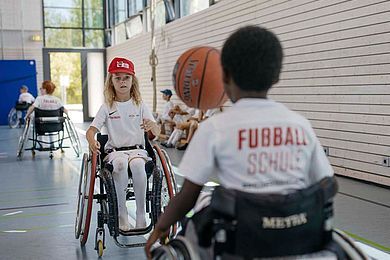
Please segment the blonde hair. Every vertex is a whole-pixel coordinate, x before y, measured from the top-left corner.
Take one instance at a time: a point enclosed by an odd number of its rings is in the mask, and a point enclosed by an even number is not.
[[[110,106],[108,107],[112,108],[116,95],[114,86],[112,82],[113,73],[108,73],[105,83],[104,92],[105,102]],[[132,99],[133,103],[137,105],[137,106],[140,105],[142,100],[141,95],[139,89],[139,85],[137,77],[135,75],[131,75],[132,77],[132,86],[130,92],[130,99]]]

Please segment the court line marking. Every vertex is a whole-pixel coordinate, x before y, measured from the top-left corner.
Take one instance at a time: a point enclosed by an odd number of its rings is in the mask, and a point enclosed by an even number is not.
[[[14,207],[4,208],[0,208],[0,211],[11,210],[22,209],[31,208],[46,207],[59,206],[63,205],[67,205],[70,203],[51,203],[53,204],[48,204],[34,205],[26,206]]]

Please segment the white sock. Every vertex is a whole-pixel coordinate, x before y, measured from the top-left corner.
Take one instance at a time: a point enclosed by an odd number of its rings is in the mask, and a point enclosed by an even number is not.
[[[112,163],[113,167],[113,177],[117,196],[118,208],[118,212],[119,228],[124,231],[128,231],[130,228],[128,217],[128,213],[126,205],[126,191],[128,184],[128,171],[127,173],[128,162],[126,157],[118,157],[113,159]]]
[[[170,140],[168,140],[168,143],[173,144],[171,145],[175,145],[178,142],[182,135],[183,131],[184,130],[175,129],[175,130],[171,135]]]
[[[146,227],[145,210],[146,188],[146,181],[147,181],[145,169],[145,163],[144,159],[140,158],[136,158],[130,161],[130,168],[132,173],[133,185],[135,195],[136,205],[136,227]]]

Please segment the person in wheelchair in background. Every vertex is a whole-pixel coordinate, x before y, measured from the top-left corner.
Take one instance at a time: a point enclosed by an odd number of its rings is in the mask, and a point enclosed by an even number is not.
[[[170,202],[161,216],[145,247],[145,252],[148,258],[152,258],[151,249],[156,240],[164,241],[167,230],[175,221],[182,220],[189,211],[195,207],[193,216],[184,227],[184,234],[200,254],[200,259],[211,259],[213,254],[203,237],[199,237],[200,226],[209,220],[209,208],[214,206],[213,200],[222,211],[235,207],[233,214],[237,214],[237,239],[234,243],[248,244],[245,259],[261,256],[260,248],[275,248],[281,245],[268,243],[269,237],[250,236],[241,232],[240,225],[249,221],[260,221],[261,207],[246,202],[249,197],[294,194],[297,190],[304,190],[326,179],[333,179],[334,172],[313,129],[307,119],[282,104],[267,98],[268,90],[278,82],[282,66],[283,53],[281,43],[273,33],[263,28],[255,26],[248,26],[239,29],[228,38],[222,47],[221,60],[225,90],[233,104],[231,108],[220,114],[215,115],[201,124],[188,147],[179,166],[179,171],[186,176],[181,190]],[[305,215],[291,215],[289,219],[263,218],[263,227],[268,224],[268,228],[290,234],[290,230],[306,222]],[[216,188],[213,197],[202,200],[204,206],[199,206],[201,189],[215,173],[220,186]],[[215,197],[228,197],[231,192],[237,195],[235,204],[224,201],[218,202]],[[294,236],[289,242],[293,244],[294,240],[305,243],[316,239],[304,236]],[[205,233],[212,232],[212,228],[215,223],[210,222]],[[257,229],[262,223],[252,222],[252,229]],[[280,206],[288,206],[287,200]],[[234,250],[235,245],[229,247]]]
[[[100,108],[97,114],[87,131],[86,136],[90,150],[94,153],[99,153],[100,144],[95,138],[95,133],[100,132],[103,126],[107,128],[108,140],[104,148],[107,155],[104,159],[104,161],[113,165],[113,176],[118,202],[119,229],[123,231],[130,231],[130,226],[126,204],[126,190],[128,183],[128,166],[131,169],[136,203],[136,228],[142,228],[146,226],[145,211],[145,202],[147,177],[145,171],[145,163],[149,160],[145,146],[144,132],[151,131],[156,137],[160,132],[160,127],[157,125],[151,112],[148,108],[142,101],[138,81],[135,75],[134,65],[130,60],[116,57],[112,60],[109,66],[104,92],[105,102]]]
[[[23,84],[20,88],[20,94],[16,103],[14,109],[11,110],[8,117],[9,117],[9,124],[11,128],[15,128],[18,124],[20,128],[24,123],[23,112],[26,112],[31,105],[35,100],[34,96],[28,92],[28,87],[24,85]]]
[[[56,88],[56,86],[52,81],[48,80],[42,82],[42,85],[40,89],[41,93],[42,94],[38,96],[35,101],[29,108],[26,115],[26,118],[30,118],[30,117],[34,110],[34,108],[38,108],[44,110],[55,110],[61,108],[63,108],[64,113],[68,114],[68,113],[67,109],[65,109],[61,100],[57,97],[53,95],[54,92]]]

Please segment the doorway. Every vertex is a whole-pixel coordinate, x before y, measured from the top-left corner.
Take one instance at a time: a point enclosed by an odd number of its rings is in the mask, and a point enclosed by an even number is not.
[[[74,123],[81,123],[87,121],[91,121],[97,111],[96,107],[100,107],[103,101],[103,91],[105,71],[104,54],[104,50],[88,50],[66,49],[43,49],[44,79],[52,80],[57,87],[54,93],[54,95],[60,98],[69,112],[69,116]]]

